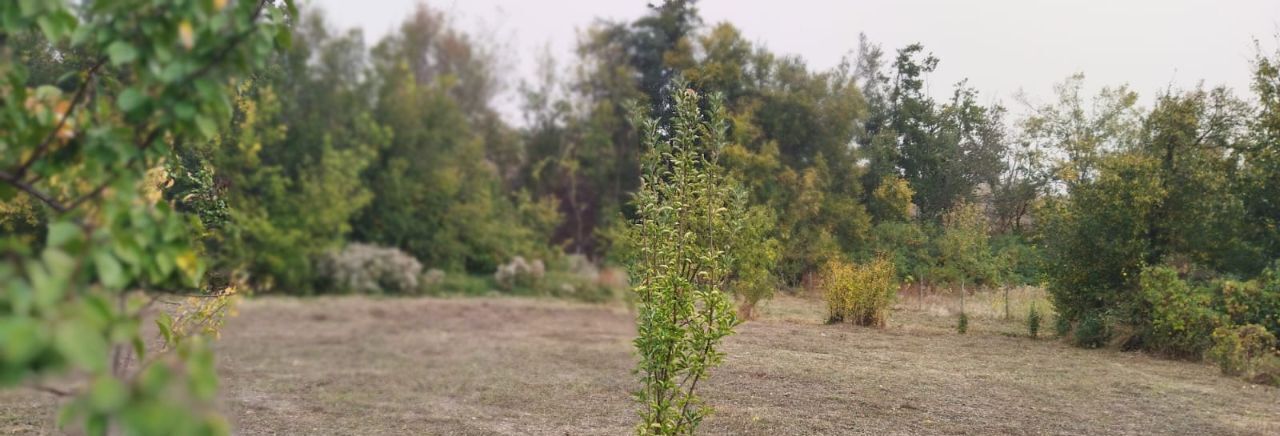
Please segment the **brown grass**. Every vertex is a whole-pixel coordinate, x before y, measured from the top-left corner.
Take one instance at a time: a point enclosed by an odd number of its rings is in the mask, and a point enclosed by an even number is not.
[[[968,336],[953,334],[954,319],[909,298],[900,301],[885,330],[821,324],[826,312],[819,299],[782,296],[761,306],[759,320],[745,324],[725,343],[726,364],[713,370],[703,395],[717,410],[701,429],[711,434],[1280,434],[1280,389],[1257,386],[1219,375],[1209,365],[1156,359],[1141,354],[1076,349],[1056,341],[1025,339],[1021,323],[974,313]],[[219,346],[224,408],[239,434],[626,434],[636,414],[627,392],[635,386],[630,341],[634,329],[626,308],[528,299],[380,299],[345,297],[310,299],[262,298],[245,303],[240,316],[229,322]],[[19,390],[0,394],[0,433],[39,434],[51,432],[54,402],[43,394]]]

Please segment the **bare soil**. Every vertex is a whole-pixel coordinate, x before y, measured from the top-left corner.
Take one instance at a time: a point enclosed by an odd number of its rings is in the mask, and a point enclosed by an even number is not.
[[[994,316],[975,316],[967,336],[954,333],[954,318],[934,302],[901,302],[886,329],[822,324],[822,302],[809,298],[781,297],[762,309],[761,319],[745,323],[724,345],[726,364],[713,370],[703,395],[717,410],[700,428],[704,434],[1253,434],[1280,435],[1280,390],[1221,376],[1206,364],[1165,360],[1137,353],[1077,349],[1055,340],[1026,338],[1021,323]],[[229,321],[218,347],[225,411],[238,434],[528,434],[629,434],[636,415],[628,393],[635,387],[630,340],[634,331],[630,313],[621,305],[590,305],[546,300],[503,298],[439,299],[383,299],[346,297],[309,299],[260,298],[243,303],[240,316]],[[0,392],[0,434],[44,434],[53,432],[54,398],[31,390]]]

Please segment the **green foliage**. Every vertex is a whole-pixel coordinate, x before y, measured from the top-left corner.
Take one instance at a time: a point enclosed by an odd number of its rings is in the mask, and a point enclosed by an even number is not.
[[[886,254],[891,257],[900,280],[904,280],[908,277],[923,280],[930,276],[936,256],[930,252],[933,246],[925,226],[917,221],[903,222],[889,221],[877,224],[872,231],[872,246],[873,251]]]
[[[491,276],[481,276],[465,274],[447,274],[437,283],[427,288],[426,292],[433,295],[448,295],[481,296],[489,294],[496,288]]]
[[[828,322],[848,321],[857,325],[883,327],[887,325],[889,310],[896,299],[898,291],[897,276],[893,262],[886,256],[882,255],[865,264],[858,265],[836,260],[830,261],[824,272],[821,280],[828,306]]]
[[[1215,329],[1212,334],[1212,345],[1207,354],[1209,359],[1216,362],[1224,375],[1241,376],[1251,377],[1257,373],[1263,360],[1269,357],[1274,358],[1276,351],[1276,337],[1261,326],[1253,324],[1238,326],[1226,326]]]
[[[334,144],[334,137],[349,141],[379,141],[386,133],[371,124],[358,138],[346,137],[337,125],[320,144],[300,145],[298,135],[284,125],[281,100],[269,82],[247,82],[241,86],[236,99],[233,125],[215,141],[187,149],[183,164],[175,168],[179,174],[209,174],[225,187],[211,187],[207,181],[177,183],[166,190],[166,196],[175,200],[181,210],[197,214],[208,231],[204,238],[206,253],[220,263],[215,268],[221,275],[244,269],[256,289],[263,290],[278,288],[290,292],[310,292],[318,276],[312,261],[328,251],[339,247],[350,229],[348,220],[371,199],[370,191],[359,183],[359,173],[372,157],[368,145],[348,142]]]
[[[1144,267],[1172,260],[1216,272],[1250,276],[1262,269],[1254,246],[1247,237],[1248,222],[1255,220],[1243,205],[1245,199],[1233,190],[1249,147],[1242,133],[1248,109],[1222,88],[1206,91],[1202,89],[1161,95],[1152,111],[1138,122],[1131,117],[1132,96],[1123,90],[1104,92],[1099,105],[1104,119],[1090,121],[1082,112],[1048,111],[1034,122],[1035,133],[1047,134],[1070,159],[1055,170],[1068,195],[1050,199],[1037,215],[1043,222],[1039,240],[1044,243],[1045,271],[1058,313],[1074,322],[1090,314],[1107,311],[1117,323],[1144,332],[1146,346],[1175,354],[1197,355],[1207,346],[1209,333],[1219,322],[1219,315],[1209,310],[1219,284],[1182,284],[1174,271],[1143,274]],[[1064,108],[1079,107],[1079,100],[1064,98]],[[1077,129],[1068,136],[1060,129]]]
[[[1259,51],[1253,63],[1254,74],[1252,83],[1257,111],[1248,123],[1250,146],[1240,150],[1245,162],[1235,183],[1235,193],[1241,198],[1245,217],[1243,225],[1244,241],[1251,241],[1254,255],[1250,258],[1240,260],[1255,262],[1280,259],[1280,204],[1273,200],[1280,197],[1280,52],[1275,52],[1269,57]]]
[[[354,66],[358,66],[364,54],[358,35],[332,35],[319,13],[307,13],[294,25],[293,47],[279,54],[251,80],[238,85],[231,121],[213,141],[186,144],[177,150],[181,159],[169,164],[178,181],[165,190],[166,197],[176,202],[178,210],[198,216],[203,224],[204,254],[210,258],[215,276],[230,276],[244,272],[255,289],[309,294],[321,279],[313,262],[325,253],[343,247],[353,215],[370,202],[373,193],[360,182],[360,174],[373,159],[376,146],[389,140],[391,132],[371,119],[367,93]]]
[[[906,180],[898,177],[885,176],[873,191],[869,207],[874,217],[881,222],[890,221],[904,222],[910,220],[912,209],[912,199],[914,192]]]
[[[1218,284],[1219,293],[1217,305],[1230,322],[1235,325],[1258,324],[1274,335],[1280,336],[1280,262],[1277,262],[1253,280],[1242,282],[1228,280]]]
[[[1211,344],[1211,334],[1223,321],[1219,313],[1213,310],[1211,305],[1213,297],[1209,289],[1193,285],[1179,278],[1177,271],[1167,265],[1143,269],[1139,280],[1142,293],[1149,308],[1149,321],[1148,348],[1185,357],[1199,357]]]
[[[1033,303],[1029,310],[1026,320],[1029,336],[1034,339],[1038,337],[1042,321],[1042,316],[1036,305]]]
[[[777,240],[772,236],[776,223],[772,210],[766,206],[752,205],[746,212],[743,226],[739,231],[726,236],[733,238],[732,246],[739,248],[734,252],[732,274],[726,287],[743,301],[739,309],[739,315],[743,320],[751,319],[754,307],[761,301],[772,297],[775,289],[779,284],[774,270],[778,262],[780,248]],[[740,191],[734,194],[741,197],[735,200],[738,204],[746,204],[745,192]]]
[[[955,204],[973,200],[976,187],[981,184],[994,187],[1006,164],[1001,158],[1006,150],[1002,117],[1005,110],[999,106],[983,107],[977,103],[977,93],[963,82],[957,84],[951,100],[940,105],[926,94],[924,76],[937,68],[939,60],[917,43],[899,50],[892,63],[891,80],[882,73],[879,48],[864,43],[860,61],[866,94],[876,94],[877,101],[872,104],[879,110],[866,123],[862,142],[869,145],[867,153],[872,160],[867,179],[870,183],[883,183],[887,177],[902,174],[913,191],[913,200],[923,218],[934,220]]]
[[[491,125],[493,115],[487,104],[494,91],[491,62],[476,43],[451,27],[440,13],[421,7],[373,50],[374,98],[373,119],[393,132],[392,139],[381,145],[371,165],[363,172],[363,184],[376,194],[353,220],[354,239],[400,248],[428,265],[452,271],[490,273],[512,256],[545,254],[550,244],[544,231],[557,220],[546,215],[547,205],[528,197],[520,198],[503,191],[504,170],[488,158],[499,151],[487,148],[498,144],[503,132]]]
[[[640,360],[637,370],[643,385],[635,394],[642,420],[635,430],[641,434],[691,434],[711,410],[696,393],[699,381],[724,357],[717,347],[720,340],[731,334],[737,321],[725,285],[732,272],[738,248],[732,235],[744,228],[746,208],[732,183],[718,164],[718,156],[725,143],[725,113],[718,96],[704,100],[677,81],[671,103],[675,112],[668,125],[652,119],[635,121],[643,136],[643,180],[633,202],[638,218],[627,235],[634,250],[630,271],[636,281],[638,337],[634,341]],[[706,104],[705,116],[698,106]]]
[[[41,237],[0,233],[0,366],[2,386],[42,383],[49,377],[83,378],[86,384],[75,389],[60,421],[88,434],[226,434],[228,424],[210,410],[218,387],[211,351],[199,332],[171,323],[162,348],[149,350],[140,332],[145,299],[130,290],[143,289],[199,293],[205,267],[191,243],[186,223],[156,189],[168,181],[161,169],[176,145],[211,140],[232,114],[229,84],[263,62],[278,40],[287,40],[286,18],[292,2],[198,2],[118,0],[71,6],[62,1],[0,2],[0,34],[38,43],[24,46],[62,54],[28,65],[13,60],[31,58],[5,43],[0,52],[0,204],[30,209],[38,219],[26,221]],[[108,354],[128,355],[144,363],[135,374]],[[199,306],[192,317],[219,318],[219,306]],[[45,84],[50,75],[66,77],[56,86]]]
[[[1088,348],[1100,348],[1107,345],[1112,336],[1112,330],[1110,322],[1105,315],[1098,313],[1088,313],[1081,317],[1074,327],[1073,334],[1073,339],[1075,344],[1081,347]]]
[[[968,329],[969,320],[967,315],[965,312],[961,312],[958,318],[956,328],[958,334],[966,334]]]
[[[1072,325],[1070,320],[1059,314],[1054,320],[1054,327],[1056,336],[1060,338],[1066,338],[1071,333]]]
[[[959,284],[993,284],[996,272],[989,245],[988,227],[983,210],[975,203],[959,203],[943,216],[943,232],[936,242],[939,254],[937,260],[938,264],[934,271],[933,276],[944,282]]]
[[[1043,276],[1043,254],[1039,247],[1028,242],[1022,235],[1012,234],[1005,234],[991,239],[990,243],[997,282],[1003,285],[1039,285]]]
[[[1136,320],[1141,296],[1134,290],[1144,262],[1151,257],[1151,245],[1144,237],[1151,212],[1159,201],[1163,191],[1155,180],[1146,176],[1155,169],[1153,160],[1133,155],[1106,156],[1099,164],[1100,174],[1095,181],[1077,186],[1069,198],[1051,200],[1036,215],[1043,220],[1039,239],[1044,242],[1045,268],[1049,291],[1053,298],[1056,312],[1071,321],[1078,321],[1089,313],[1110,309]]]

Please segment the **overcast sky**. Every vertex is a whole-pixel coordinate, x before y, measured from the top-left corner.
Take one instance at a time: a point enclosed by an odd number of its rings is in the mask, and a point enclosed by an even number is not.
[[[1075,72],[1084,72],[1090,89],[1126,83],[1147,98],[1168,86],[1187,88],[1203,81],[1209,86],[1223,84],[1236,88],[1238,95],[1246,95],[1255,38],[1268,50],[1274,50],[1280,28],[1280,0],[950,0],[703,0],[697,4],[707,25],[728,21],[740,28],[747,39],[763,44],[776,53],[801,55],[814,68],[830,68],[856,47],[860,31],[889,51],[917,41],[940,58],[939,70],[928,78],[932,95],[945,98],[954,83],[967,77],[987,102],[1002,101],[1017,113],[1021,109],[1013,97],[1022,89],[1035,102],[1052,97],[1052,86]],[[536,54],[548,46],[562,66],[570,61],[577,33],[597,19],[631,20],[646,12],[646,0],[435,0],[427,3],[450,14],[462,28],[495,35],[514,59],[506,78],[512,86],[533,71]],[[330,20],[341,27],[362,27],[370,45],[396,26],[419,0],[308,0],[328,10]],[[512,113],[514,95],[506,95],[497,104]]]

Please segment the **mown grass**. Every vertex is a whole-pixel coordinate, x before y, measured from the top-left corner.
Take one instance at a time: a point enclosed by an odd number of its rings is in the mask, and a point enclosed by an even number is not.
[[[701,429],[707,434],[1189,434],[1280,435],[1280,390],[1221,376],[1211,365],[1159,359],[1138,353],[1080,349],[1053,339],[1030,340],[1019,320],[1002,320],[1003,311],[974,312],[969,335],[954,334],[954,316],[930,308],[932,299],[900,298],[884,329],[827,324],[821,299],[783,294],[760,307],[760,319],[743,324],[725,344],[726,360],[707,380],[705,397],[717,410]],[[239,434],[625,434],[635,420],[635,407],[628,394],[634,387],[633,316],[623,304],[585,304],[546,298],[377,298],[345,296],[303,299],[270,297],[249,300],[228,324],[218,347],[223,409]],[[0,393],[0,434],[50,434],[56,407],[55,399],[37,391],[21,390]],[[948,308],[951,302],[940,297],[933,306]]]

